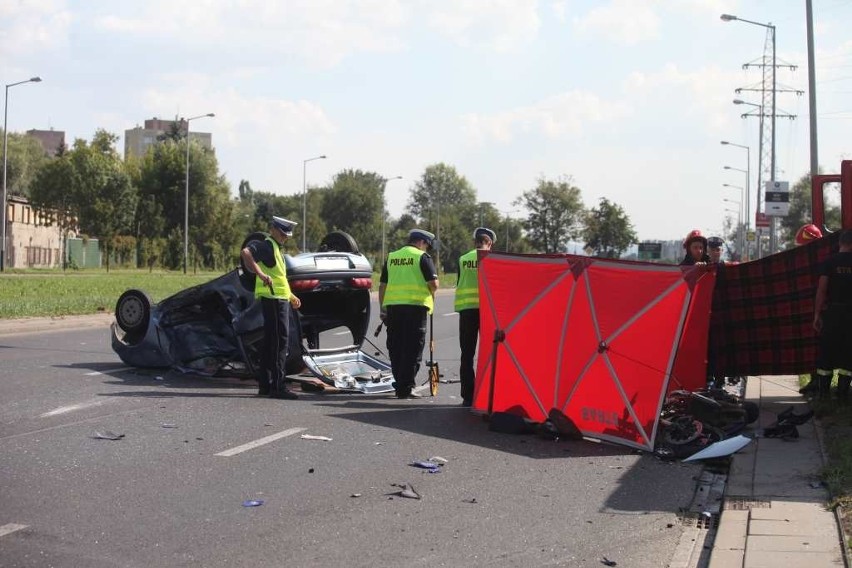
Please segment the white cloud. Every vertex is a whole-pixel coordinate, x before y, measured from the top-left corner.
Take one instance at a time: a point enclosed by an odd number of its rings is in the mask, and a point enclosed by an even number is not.
[[[586,35],[600,35],[613,42],[630,45],[659,38],[660,19],[650,5],[646,2],[638,2],[634,0],[612,0],[609,4],[595,8],[582,17],[573,19],[574,28],[578,33]]]
[[[64,44],[67,39],[68,29],[72,20],[71,14],[63,0],[8,0],[0,3],[0,60],[16,55],[29,54],[40,51],[53,49]]]
[[[148,116],[170,117],[172,113],[186,115],[214,112],[216,116],[210,120],[215,121],[215,130],[218,142],[235,147],[257,145],[266,146],[269,152],[277,141],[329,136],[336,132],[336,127],[319,104],[304,100],[292,100],[255,96],[246,96],[234,88],[219,90],[212,88],[212,78],[201,75],[166,76],[159,84],[164,86],[144,91],[141,104]]]
[[[536,36],[541,24],[536,0],[457,0],[453,2],[430,2],[424,5],[432,12],[426,17],[430,26],[463,47],[481,47],[501,52],[510,51],[533,40]]]
[[[361,52],[387,52],[403,50],[405,43],[397,33],[408,17],[405,9],[398,0],[315,0],[311,1],[263,2],[255,0],[150,0],[145,2],[143,12],[131,16],[107,14],[96,18],[96,26],[111,32],[178,41],[204,47],[233,45],[248,57],[271,57],[293,55],[311,64],[327,67],[334,66],[348,56]],[[116,5],[116,12],[123,7]]]
[[[490,140],[506,143],[511,141],[516,134],[523,133],[543,134],[546,138],[560,138],[582,134],[587,126],[592,123],[607,123],[616,121],[631,113],[628,103],[605,101],[595,94],[585,91],[574,90],[569,92],[550,97],[533,105],[505,111],[491,115],[467,114],[462,117],[465,132],[469,137],[478,142]]]

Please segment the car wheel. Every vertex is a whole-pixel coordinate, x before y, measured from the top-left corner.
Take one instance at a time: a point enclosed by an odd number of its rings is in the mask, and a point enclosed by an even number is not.
[[[320,252],[325,252],[330,251],[351,253],[356,254],[360,254],[357,243],[353,237],[347,233],[342,231],[333,231],[325,236],[320,243]]]
[[[116,304],[115,313],[117,324],[126,334],[141,335],[147,331],[151,313],[152,300],[143,290],[131,289],[124,292],[119,298]]]

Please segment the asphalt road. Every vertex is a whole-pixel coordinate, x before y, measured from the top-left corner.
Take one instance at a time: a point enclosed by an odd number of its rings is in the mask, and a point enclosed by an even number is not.
[[[254,384],[241,380],[187,376],[173,371],[128,369],[111,350],[108,330],[100,322],[79,328],[0,335],[0,565],[5,566],[509,566],[601,566],[604,557],[623,567],[660,567],[669,564],[685,530],[676,513],[691,501],[700,465],[665,463],[627,448],[588,441],[559,442],[489,432],[482,418],[459,406],[458,383],[442,384],[438,397],[401,401],[389,396],[304,394],[298,402],[256,398]],[[457,316],[451,315],[452,294],[441,294],[435,316],[438,360],[447,379],[458,379]],[[440,473],[431,474],[408,464],[436,455],[449,460]],[[409,482],[423,499],[403,499],[392,484]],[[118,441],[93,438],[108,432],[124,435]],[[301,439],[302,434],[328,436],[331,441]],[[244,507],[246,500],[263,500],[260,506]]]

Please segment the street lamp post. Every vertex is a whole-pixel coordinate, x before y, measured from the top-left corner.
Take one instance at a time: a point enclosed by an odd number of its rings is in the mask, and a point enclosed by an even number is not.
[[[380,178],[383,184],[382,189],[382,218],[381,253],[380,262],[384,262],[385,254],[386,227],[385,222],[386,215],[385,206],[385,190],[388,181],[404,179],[402,176],[394,176],[396,177],[384,178]]]
[[[725,141],[721,141],[721,145],[727,145],[745,149],[747,154],[747,167],[745,171],[746,178],[745,191],[744,215],[745,227],[747,232],[750,228],[750,222],[751,218],[750,209],[750,147],[746,145],[742,145]],[[726,168],[730,170],[734,168]]]
[[[777,81],[776,78],[777,73],[776,62],[776,27],[772,24],[753,21],[740,18],[734,15],[726,14],[721,14],[721,19],[726,22],[731,21],[739,21],[765,28],[771,32],[772,50],[772,59],[771,63],[772,71],[772,80],[771,115],[770,113],[771,125],[770,172],[771,181],[775,181],[776,173],[776,94]],[[770,234],[770,253],[774,253],[776,248],[776,218],[773,216],[771,223]],[[758,188],[758,196],[761,189],[762,188]]]
[[[326,159],[327,155],[322,155],[303,160],[303,189],[302,234],[302,252],[306,251],[306,235],[307,231],[306,218],[306,164],[312,161],[322,159]]]
[[[8,97],[10,88],[19,85],[32,82],[41,82],[41,78],[37,76],[26,80],[5,85],[4,118],[3,161],[2,186],[2,234],[0,250],[0,272],[5,270],[7,243],[6,242],[7,208],[7,154],[8,132]]]
[[[726,198],[722,198],[724,202],[730,203],[738,206],[738,228],[737,233],[738,241],[738,245],[741,256],[744,250],[743,247],[744,243],[743,228],[743,206],[742,201],[739,201]]]
[[[215,113],[208,113],[186,119],[187,126],[186,131],[186,160],[185,183],[185,208],[184,231],[184,252],[183,273],[187,274],[188,258],[188,242],[189,220],[189,184],[190,156],[189,152],[190,146],[190,122],[193,120],[206,117],[214,117]]]

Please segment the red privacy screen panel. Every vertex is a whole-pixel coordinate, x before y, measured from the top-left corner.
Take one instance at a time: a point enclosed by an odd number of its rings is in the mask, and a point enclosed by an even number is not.
[[[480,342],[474,408],[488,410],[493,371],[494,390],[491,410],[515,412],[536,421],[544,421],[552,408],[560,409],[585,435],[651,449],[661,406],[668,388],[699,388],[705,384],[707,332],[715,273],[704,268],[671,266],[600,259],[570,255],[516,255],[492,253],[480,260]]]

